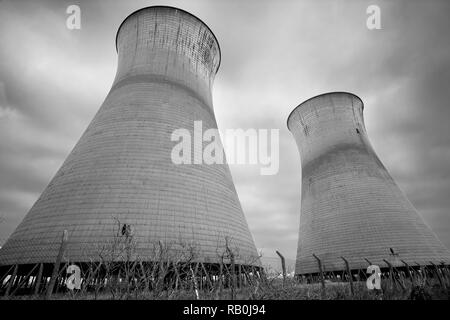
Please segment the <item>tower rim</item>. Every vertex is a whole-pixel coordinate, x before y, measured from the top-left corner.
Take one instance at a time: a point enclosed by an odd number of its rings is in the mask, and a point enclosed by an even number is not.
[[[207,28],[214,38],[215,42],[217,43],[219,55],[219,62],[215,71],[216,75],[221,65],[221,51],[220,44],[217,38],[214,33],[205,22],[193,14],[183,9],[177,7],[165,5],[155,5],[153,6],[149,6],[141,8],[131,13],[122,21],[117,30],[115,40],[116,51],[118,54],[118,45],[117,47],[118,36],[121,29],[125,22],[132,16],[141,11],[143,11],[147,9],[155,9],[159,8],[172,9],[180,11],[190,16],[191,16],[197,20]]]
[[[290,132],[289,121],[290,119],[293,114],[296,110],[300,108],[306,103],[312,100],[322,96],[340,94],[345,94],[350,95],[356,98],[360,101],[362,106],[362,110],[364,110],[364,103],[360,97],[353,93],[346,91],[329,91],[331,92],[322,93],[314,96],[305,100],[295,107],[289,114],[287,118],[286,123],[288,129]]]

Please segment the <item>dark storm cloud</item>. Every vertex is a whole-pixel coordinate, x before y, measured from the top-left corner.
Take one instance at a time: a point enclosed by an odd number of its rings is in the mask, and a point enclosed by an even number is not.
[[[219,129],[233,128],[280,129],[280,170],[276,176],[260,176],[258,166],[231,166],[236,188],[257,246],[269,257],[278,249],[288,258],[295,258],[299,221],[301,185],[300,159],[294,140],[286,127],[286,118],[293,108],[307,98],[328,91],[352,91],[365,101],[365,121],[370,140],[381,159],[415,206],[444,243],[450,247],[450,127],[448,123],[450,116],[450,44],[448,40],[450,3],[445,1],[255,1],[169,1],[165,4],[182,8],[200,17],[215,33],[222,48],[222,63],[215,82],[214,103]],[[86,127],[105,97],[113,80],[117,61],[114,43],[117,28],[126,16],[139,8],[160,3],[149,1],[41,1],[0,1],[0,130],[0,215],[6,218],[0,226],[0,241],[10,234],[45,187]],[[82,11],[82,28],[79,32],[65,29],[65,10],[69,4],[79,4]],[[366,27],[366,9],[372,3],[381,7],[382,30],[369,31]]]

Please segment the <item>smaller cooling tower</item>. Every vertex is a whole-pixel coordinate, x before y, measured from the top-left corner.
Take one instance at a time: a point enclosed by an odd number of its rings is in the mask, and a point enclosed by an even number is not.
[[[367,267],[369,261],[382,267],[387,267],[384,259],[398,265],[402,260],[411,265],[450,262],[450,253],[421,218],[418,213],[397,185],[377,156],[368,139],[363,117],[363,101],[352,93],[334,92],[320,95],[305,101],[292,111],[287,120],[287,124],[295,139],[301,156],[302,174],[302,194],[299,239],[295,274],[308,274],[318,272],[318,264],[313,254],[321,260],[324,271],[343,270],[345,266],[342,256],[347,259],[352,270]]]

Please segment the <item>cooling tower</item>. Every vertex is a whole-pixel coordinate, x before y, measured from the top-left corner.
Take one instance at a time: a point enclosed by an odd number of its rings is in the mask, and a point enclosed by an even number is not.
[[[171,159],[172,148],[179,142],[171,141],[172,132],[181,128],[187,129],[194,138],[194,121],[202,121],[203,130],[217,127],[212,101],[212,85],[221,60],[219,42],[206,24],[188,12],[170,7],[156,6],[142,9],[131,14],[123,21],[117,33],[118,68],[112,87],[101,107],[59,170],[20,224],[0,251],[0,265],[54,263],[64,230],[68,231],[69,238],[65,255],[66,260],[73,262],[97,261],[103,248],[113,242],[119,228],[131,226],[136,256],[145,262],[154,257],[154,249],[160,242],[181,248],[194,248],[197,253],[196,259],[208,263],[216,263],[224,250],[226,240],[235,253],[236,264],[259,265],[256,249],[241,207],[227,164],[174,164]],[[192,153],[203,152],[197,146]]]
[[[348,260],[351,269],[367,268],[369,262],[386,268],[385,260],[398,267],[404,261],[412,266],[435,264],[450,262],[450,253],[437,238],[399,188],[377,156],[368,139],[363,117],[363,101],[353,94],[342,92],[333,92],[314,97],[300,104],[288,117],[287,124],[296,141],[301,156],[302,174],[302,187],[300,225],[295,274],[311,274],[319,271],[318,262],[313,254],[320,259],[325,272],[345,269],[345,263],[341,256]]]

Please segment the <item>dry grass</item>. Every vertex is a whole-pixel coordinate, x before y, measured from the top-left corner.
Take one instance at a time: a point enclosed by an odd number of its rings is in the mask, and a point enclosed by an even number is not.
[[[398,287],[392,286],[386,281],[382,288],[381,292],[371,291],[367,289],[365,282],[354,282],[354,295],[351,294],[349,283],[341,282],[331,283],[327,283],[324,292],[320,283],[310,284],[305,284],[299,283],[293,279],[288,279],[284,285],[282,280],[275,279],[266,283],[262,283],[258,286],[250,285],[235,290],[235,300],[242,300],[353,300],[446,300],[450,298],[450,292],[440,286],[439,282],[429,285],[414,287],[407,285],[405,291]],[[101,289],[97,293],[90,291],[68,292],[51,295],[53,300],[68,300],[72,299],[81,300],[113,300],[117,299],[126,300],[198,300],[194,290],[183,289],[173,290],[164,290],[157,292],[138,290],[133,290],[127,293],[124,288],[122,295],[114,294],[105,289]],[[220,295],[214,290],[203,290],[199,291],[199,300],[213,300],[230,299],[231,293],[230,288],[223,288]],[[42,296],[35,297],[31,296],[18,296],[13,299],[42,299]]]
[[[90,263],[82,271],[82,285],[81,290],[70,291],[64,288],[65,275],[62,268],[59,279],[60,287],[59,291],[51,295],[51,299],[60,300],[74,299],[85,300],[148,300],[265,300],[408,300],[450,299],[449,269],[442,269],[439,278],[434,276],[432,272],[414,272],[414,286],[409,278],[402,276],[400,272],[395,280],[388,277],[382,279],[382,289],[377,291],[368,290],[365,281],[353,281],[353,293],[348,282],[326,280],[324,289],[320,283],[308,284],[293,278],[282,279],[278,277],[267,278],[265,274],[254,268],[240,268],[235,263],[235,259],[239,258],[239,252],[232,247],[229,239],[225,239],[224,248],[216,248],[220,268],[207,268],[199,259],[195,246],[181,243],[171,244],[155,243],[151,262],[140,260],[136,253],[136,245],[131,235],[124,236],[119,232],[121,223],[117,221],[117,232],[112,242],[99,251],[99,261]],[[7,297],[11,299],[43,299],[45,295],[45,288],[49,280],[43,284],[40,295],[34,296],[28,295]],[[250,261],[247,265],[254,265],[254,261]],[[5,282],[2,288],[6,288]]]

